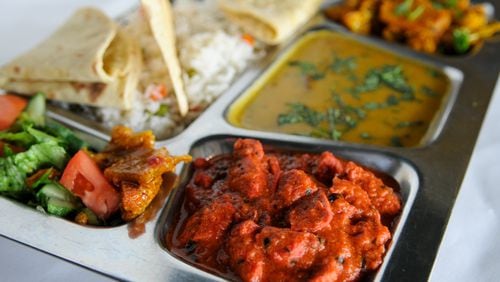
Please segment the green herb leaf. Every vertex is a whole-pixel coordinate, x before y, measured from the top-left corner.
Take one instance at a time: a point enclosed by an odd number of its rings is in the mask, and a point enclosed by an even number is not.
[[[380,76],[381,81],[391,88],[403,94],[406,101],[409,96],[411,100],[414,98],[413,91],[412,87],[408,83],[405,77],[401,66],[386,65],[379,70]]]
[[[334,92],[332,92],[332,98],[336,104],[339,108],[344,108],[346,105],[342,98],[341,99],[340,95]]]
[[[339,140],[342,136],[342,132],[341,132],[337,130],[333,130],[331,133],[331,139],[335,140],[335,141]]]
[[[424,85],[421,88],[422,93],[423,93],[427,96],[433,98],[435,98],[439,96],[439,94],[429,87]]]
[[[429,69],[431,68],[427,69],[428,73],[431,77],[438,78],[442,76],[441,72],[435,69]]]
[[[342,133],[336,129],[336,117],[340,116],[339,115],[338,110],[329,108],[327,111],[327,113],[326,115],[328,123],[330,134],[329,133],[329,138],[333,140],[338,140],[340,137]]]
[[[375,102],[368,102],[364,104],[363,108],[367,110],[373,110],[381,108],[381,105],[379,103]]]
[[[357,66],[356,59],[353,57],[342,58],[335,56],[333,62],[330,66],[330,69],[334,72],[339,74],[342,73],[350,73],[355,70]]]
[[[369,70],[365,77],[364,82],[360,85],[356,86],[349,91],[353,95],[357,95],[361,93],[375,90],[380,87],[381,83],[382,83],[395,90],[403,94],[403,100],[414,100],[414,92],[412,87],[408,83],[405,77],[401,66],[397,65],[386,65],[379,68]]]
[[[316,126],[320,124],[324,117],[323,113],[314,110],[303,104],[299,103],[291,103],[293,104],[288,104],[290,111],[284,114],[280,114],[278,117],[278,125],[291,124],[297,123],[304,122],[311,126]]]
[[[357,123],[357,120],[356,120],[349,115],[345,115],[344,117],[344,121],[346,125],[350,128],[352,128],[356,127]]]
[[[399,101],[397,97],[393,95],[389,95],[386,100],[386,102],[385,102],[387,106],[394,106],[399,104]]]
[[[314,80],[319,80],[324,78],[325,74],[319,71],[316,66],[313,63],[300,61],[291,61],[288,66],[297,67],[300,69],[302,75],[310,78]]]
[[[366,113],[363,109],[357,108],[355,108],[355,111],[357,115],[360,119],[364,119],[366,117]]]
[[[372,91],[376,89],[380,86],[380,77],[378,71],[374,69],[368,72],[365,76],[364,80],[362,84],[355,87],[354,88],[351,93],[355,95],[360,93]]]

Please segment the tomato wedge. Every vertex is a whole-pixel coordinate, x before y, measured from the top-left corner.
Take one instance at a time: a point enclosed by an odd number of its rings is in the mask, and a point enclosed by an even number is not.
[[[0,130],[5,130],[12,126],[16,119],[27,105],[27,101],[24,99],[14,95],[7,94],[3,95],[0,95]]]
[[[107,218],[119,209],[120,195],[106,179],[95,162],[88,154],[81,150],[80,149],[69,162],[64,171],[60,181],[62,185],[71,191],[82,200],[84,204],[98,216],[103,219]]]

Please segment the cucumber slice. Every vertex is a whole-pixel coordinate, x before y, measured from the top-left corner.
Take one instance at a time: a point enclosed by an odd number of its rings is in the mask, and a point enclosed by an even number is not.
[[[78,206],[71,202],[66,201],[55,198],[49,198],[47,202],[46,209],[47,213],[58,216],[63,217],[67,216],[68,214],[72,213],[77,210]]]
[[[42,93],[38,93],[30,99],[26,107],[16,121],[16,123],[12,126],[10,131],[15,132],[22,131],[22,129],[28,126],[43,127],[45,124],[46,100],[44,95]]]
[[[37,197],[40,197],[39,201],[40,200],[51,198],[55,198],[66,201],[73,201],[75,198],[68,190],[60,185],[54,182],[51,182],[43,186],[37,194]]]
[[[41,188],[36,194],[36,196],[39,201],[44,209],[50,214],[63,217],[80,209],[81,205],[78,199],[73,194],[60,184],[56,182],[50,182]]]
[[[37,126],[41,126],[45,125],[46,100],[44,95],[42,93],[38,93],[33,97],[31,98],[27,106],[24,111],[28,116],[33,123]]]

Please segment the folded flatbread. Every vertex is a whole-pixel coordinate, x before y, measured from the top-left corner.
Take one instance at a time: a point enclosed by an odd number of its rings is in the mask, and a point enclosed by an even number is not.
[[[103,62],[105,53],[117,33],[117,25],[103,13],[93,8],[85,8],[78,11],[61,27],[32,50],[18,57],[0,70],[0,75],[19,80],[23,79],[53,81],[108,82],[112,79],[111,69],[106,70]],[[73,67],[68,69],[68,63]]]
[[[324,0],[218,0],[218,5],[228,18],[243,28],[245,32],[251,34],[261,41],[272,45],[281,43],[291,35],[298,28],[314,15],[323,1]]]
[[[102,107],[112,107],[124,109],[130,109],[132,105],[133,93],[137,85],[141,66],[141,54],[137,43],[124,32],[109,18],[97,9],[91,8],[84,8],[77,11],[62,27],[32,50],[22,55],[0,69],[0,87],[6,90],[26,94],[32,94],[38,92],[43,92],[51,99],[73,103],[78,103]]]
[[[153,35],[160,49],[168,70],[169,74],[176,96],[180,114],[184,116],[188,111],[188,102],[183,83],[180,63],[177,54],[173,16],[172,8],[170,2],[166,0],[141,0],[143,9],[150,26]]]
[[[99,82],[57,81],[42,81],[10,80],[3,88],[9,91],[28,94],[32,93],[43,92],[48,99],[62,101],[72,103],[77,103],[97,106],[102,107],[112,107],[126,109],[132,108],[133,94],[137,85],[142,62],[141,61],[140,50],[137,44],[123,32],[119,31],[115,43],[121,46],[122,57],[115,62],[116,66],[122,63],[123,67],[116,71],[112,81],[107,83]]]

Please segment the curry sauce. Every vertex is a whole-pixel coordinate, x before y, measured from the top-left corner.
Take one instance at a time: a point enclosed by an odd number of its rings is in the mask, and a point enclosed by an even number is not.
[[[393,221],[401,213],[402,205],[398,192],[398,185],[351,161],[343,160],[328,151],[317,154],[268,150],[256,139],[238,139],[234,144],[232,153],[207,159],[201,158],[195,160],[193,164],[194,172],[186,186],[183,204],[166,236],[167,246],[175,255],[192,264],[231,280],[256,281],[354,281],[375,271],[381,264],[391,238],[390,229]]]
[[[229,121],[237,126],[250,129],[311,136],[321,138],[387,146],[415,146],[420,144],[444,98],[449,91],[450,81],[446,75],[436,69],[358,42],[343,35],[329,31],[316,31],[305,35],[276,63],[231,107],[228,117]]]

